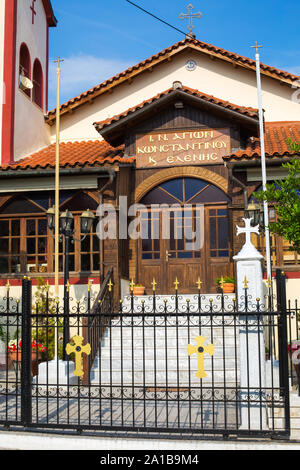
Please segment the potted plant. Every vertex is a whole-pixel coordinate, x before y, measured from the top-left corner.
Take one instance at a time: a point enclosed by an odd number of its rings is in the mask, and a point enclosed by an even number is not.
[[[218,287],[221,287],[222,281],[223,279],[223,293],[234,293],[235,289],[235,278],[233,277],[228,276],[224,277],[218,278],[216,280]]]
[[[145,291],[145,286],[144,286],[140,284],[136,284],[133,288],[133,295],[136,296],[144,295]]]
[[[45,352],[47,349],[42,343],[38,343],[32,338],[31,348],[32,370],[33,376],[37,375],[37,367],[39,358],[41,353]],[[8,350],[11,361],[15,363],[20,363],[22,359],[22,340],[17,341],[16,339],[9,341]]]

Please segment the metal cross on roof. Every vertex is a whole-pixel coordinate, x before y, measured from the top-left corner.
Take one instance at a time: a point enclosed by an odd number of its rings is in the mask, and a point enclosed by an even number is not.
[[[190,12],[187,14],[180,13],[179,18],[182,20],[189,19],[188,31],[190,36],[194,35],[192,34],[194,29],[193,19],[196,18],[201,19],[203,15],[201,12],[193,13],[193,10],[194,8],[192,4],[190,4],[187,6],[187,10]]]
[[[258,44],[257,40],[254,46],[251,46],[251,48],[255,48],[256,49],[256,53],[258,53],[258,49],[264,47],[260,45],[258,45]]]

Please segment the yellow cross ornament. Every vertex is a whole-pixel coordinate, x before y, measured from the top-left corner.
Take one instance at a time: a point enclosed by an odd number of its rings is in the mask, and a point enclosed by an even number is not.
[[[91,347],[88,343],[84,346],[82,345],[84,338],[80,336],[77,335],[72,338],[72,340],[75,344],[74,345],[70,344],[70,343],[66,345],[66,351],[67,355],[70,355],[71,353],[75,353],[75,368],[74,375],[80,377],[84,376],[84,372],[82,368],[82,357],[83,353],[90,355],[91,351]]]
[[[210,355],[211,356],[215,355],[214,354],[214,346],[215,345],[211,344],[208,346],[204,346],[204,344],[206,340],[206,338],[202,336],[197,336],[195,340],[197,344],[196,346],[190,344],[187,346],[187,350],[189,357],[193,354],[197,353],[198,357],[198,370],[195,376],[201,379],[206,377],[207,375],[204,369],[204,357],[205,353]]]

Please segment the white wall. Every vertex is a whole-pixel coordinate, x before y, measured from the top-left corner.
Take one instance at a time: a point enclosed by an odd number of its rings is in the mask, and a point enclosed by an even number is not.
[[[88,104],[78,108],[73,114],[63,115],[61,119],[61,137],[63,141],[87,139],[96,139],[100,136],[93,127],[93,122],[104,120],[140,103],[171,87],[174,81],[179,80],[186,86],[190,87],[242,106],[249,106],[257,108],[256,72],[240,68],[235,68],[230,64],[220,60],[211,60],[206,55],[195,52],[191,53],[185,52],[177,55],[170,63],[165,63],[154,68],[152,73],[147,72],[134,79],[131,85],[127,83],[115,88],[112,94],[106,94],[96,100],[92,105]],[[262,80],[263,94],[263,106],[266,111],[265,116],[267,121],[300,120],[300,105],[292,101],[293,88],[286,86],[282,86],[279,81],[264,76]],[[191,58],[197,61],[197,69],[192,72],[187,71],[185,67],[186,61]],[[51,129],[52,141],[55,136],[55,125]]]
[[[45,125],[44,118],[44,113],[46,110],[46,89],[47,55],[47,22],[42,0],[35,1],[35,9],[37,13],[34,22],[32,26],[32,14],[27,1],[18,1],[17,28],[16,53],[16,83],[15,88],[16,92],[15,107],[15,136],[14,140],[15,146],[15,161],[49,144],[49,139],[48,126]],[[44,107],[43,111],[36,105],[30,101],[29,97],[19,89],[19,55],[20,47],[23,42],[25,42],[30,51],[31,61],[31,69],[33,72],[33,65],[36,58],[40,60],[43,71],[44,85],[43,89],[44,93],[44,97],[43,101]]]
[[[2,121],[3,99],[5,95],[4,92],[4,84],[3,80],[4,66],[4,24],[5,6],[5,2],[1,0],[0,7],[0,155],[1,157],[2,145]]]

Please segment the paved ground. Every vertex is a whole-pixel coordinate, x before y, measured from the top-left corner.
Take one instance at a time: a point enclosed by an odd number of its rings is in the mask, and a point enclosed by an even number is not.
[[[76,426],[101,426],[153,428],[161,429],[165,428],[172,429],[233,429],[239,427],[239,413],[236,403],[226,403],[211,400],[199,402],[197,395],[193,401],[187,400],[188,392],[171,392],[167,395],[164,391],[156,394],[156,400],[150,399],[155,395],[151,391],[146,394],[137,389],[133,394],[131,389],[125,389],[122,394],[119,390],[114,390],[112,395],[109,388],[101,391],[101,399],[98,388],[93,388],[91,392],[87,389],[79,396],[76,388],[72,389],[68,391],[66,387],[61,387],[58,396],[56,387],[48,390],[41,388],[39,394],[50,394],[46,397],[37,395],[33,386],[32,411],[33,424],[64,424]],[[10,393],[0,396],[0,420],[20,420],[20,393],[11,388]],[[68,392],[72,397],[64,397]]]

